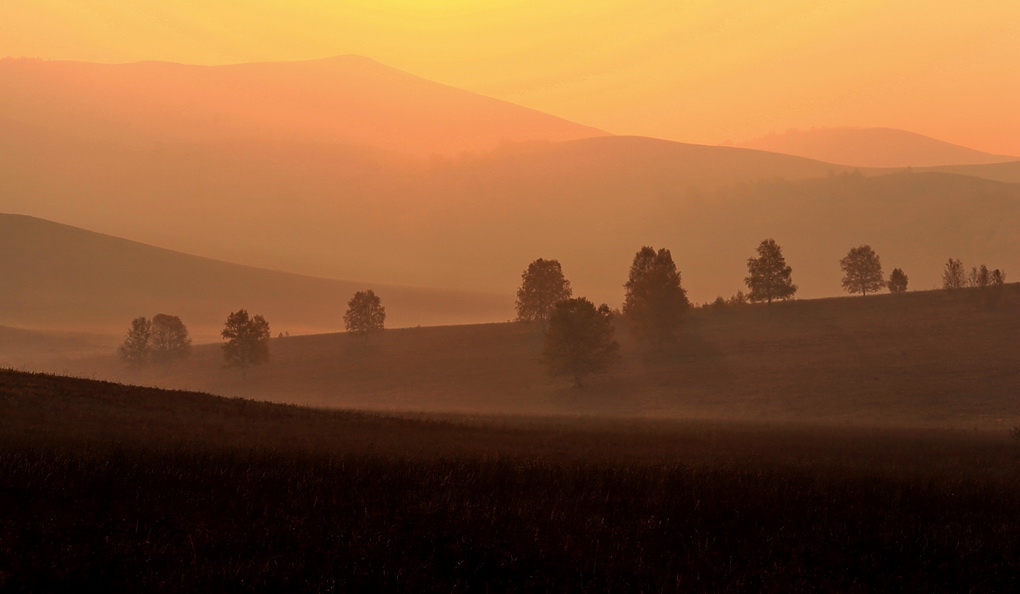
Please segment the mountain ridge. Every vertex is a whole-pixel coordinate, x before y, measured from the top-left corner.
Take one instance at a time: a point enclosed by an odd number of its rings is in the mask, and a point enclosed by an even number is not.
[[[486,150],[508,141],[560,140],[609,134],[607,132],[522,106],[419,77],[362,56],[350,55],[313,60],[286,62],[253,62],[216,66],[207,66],[158,61],[105,64],[89,62],[0,59],[0,108],[7,119],[63,130],[78,130],[93,137],[141,140],[208,140],[214,138],[308,138],[366,146],[424,155]]]
[[[849,166],[894,168],[905,167],[926,167],[989,164],[1020,160],[1020,157],[992,154],[904,130],[880,127],[871,128],[836,127],[805,130],[789,130],[783,133],[774,133],[735,145],[741,147],[776,152],[815,159],[831,163]]]

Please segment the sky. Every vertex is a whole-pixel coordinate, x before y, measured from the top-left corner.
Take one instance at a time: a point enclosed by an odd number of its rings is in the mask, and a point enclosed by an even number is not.
[[[1015,0],[984,0],[972,3],[938,0],[768,0],[559,0],[433,0],[176,0],[170,3],[147,0],[36,0],[0,2],[0,55],[112,63],[157,60],[209,65],[259,61],[303,60],[356,53],[419,76],[530,107],[611,132],[707,144],[746,141],[772,132],[838,126],[900,128],[993,153],[1020,155],[1020,4]]]

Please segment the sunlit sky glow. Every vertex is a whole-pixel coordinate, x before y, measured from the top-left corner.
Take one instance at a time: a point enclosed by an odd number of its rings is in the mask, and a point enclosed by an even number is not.
[[[811,0],[740,1],[736,0],[594,0],[578,1],[498,0],[493,1],[329,0],[178,0],[158,3],[145,0],[35,0],[0,3],[0,55],[115,63],[148,60],[208,64],[309,59],[344,54],[360,54],[420,76],[524,105],[619,134],[635,134],[709,144],[744,140],[791,128],[848,126],[900,128],[992,152],[1020,155],[1020,1],[994,0],[972,3],[917,0],[822,2]]]

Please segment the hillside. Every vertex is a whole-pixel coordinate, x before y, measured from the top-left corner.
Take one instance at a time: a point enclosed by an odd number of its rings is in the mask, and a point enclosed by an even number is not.
[[[181,316],[197,341],[216,340],[228,313],[241,308],[265,315],[275,333],[342,330],[346,302],[356,291],[372,288],[380,295],[388,312],[387,325],[398,326],[462,323],[508,319],[512,314],[512,298],[489,294],[434,290],[309,277],[243,266],[175,252],[26,216],[0,214],[0,234],[4,239],[4,249],[0,253],[0,273],[5,289],[0,295],[0,322],[9,326],[66,332],[72,330],[122,335],[134,317],[168,313]],[[42,335],[12,335],[6,343],[10,346],[20,337],[27,341],[16,348],[20,350],[32,342],[46,342]]]
[[[849,166],[882,168],[899,167],[923,167],[984,164],[1017,161],[1020,157],[990,154],[905,131],[887,128],[817,128],[805,131],[797,130],[770,134],[764,137],[741,143],[742,147],[793,155]]]
[[[418,155],[447,154],[492,149],[502,142],[555,141],[603,135],[607,133],[535,111],[416,77],[363,57],[350,55],[310,61],[204,66],[159,62],[116,64],[10,59],[0,60],[0,111],[4,119],[19,125],[40,127],[67,135],[145,147],[164,142],[243,142],[292,141],[360,146]]]
[[[270,364],[252,371],[244,382],[237,371],[223,368],[218,345],[198,346],[187,365],[132,373],[110,356],[80,360],[64,368],[72,372],[122,381],[319,406],[401,411],[405,410],[727,419],[996,429],[1001,430],[1020,419],[1020,373],[1014,341],[1020,325],[1020,285],[1010,284],[992,307],[986,296],[975,290],[911,292],[905,294],[801,301],[723,309],[701,309],[690,312],[680,345],[673,351],[650,354],[634,343],[625,327],[617,328],[623,347],[623,363],[604,377],[594,377],[583,391],[570,388],[570,381],[548,378],[540,362],[542,342],[536,328],[518,323],[391,330],[372,338],[366,348],[348,335],[333,334],[272,339]]]

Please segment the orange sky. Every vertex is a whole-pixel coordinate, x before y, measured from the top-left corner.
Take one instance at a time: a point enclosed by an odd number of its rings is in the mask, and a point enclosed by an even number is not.
[[[620,134],[635,134],[709,144],[745,140],[784,129],[838,126],[884,126],[909,130],[986,151],[1020,155],[1020,1],[984,0],[975,3],[935,0],[865,0],[833,2],[810,0],[560,0],[432,0],[178,0],[158,3],[147,0],[36,0],[0,3],[0,55],[107,62],[159,60],[204,64],[307,59],[354,52],[421,76],[510,101]]]

